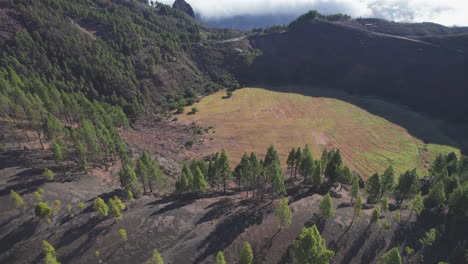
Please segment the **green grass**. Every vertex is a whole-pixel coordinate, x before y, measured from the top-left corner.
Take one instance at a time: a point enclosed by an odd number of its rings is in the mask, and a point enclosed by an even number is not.
[[[430,161],[439,153],[460,152],[456,148],[448,146],[450,140],[432,121],[406,109],[398,106],[373,99],[356,97],[339,97],[345,95],[331,95],[307,96],[299,93],[275,91],[259,88],[244,88],[235,91],[230,99],[223,99],[224,90],[204,98],[194,106],[199,109],[199,113],[192,115],[179,115],[180,122],[196,122],[203,127],[214,126],[216,133],[208,135],[214,139],[206,142],[212,147],[204,149],[215,151],[226,149],[232,160],[232,165],[236,165],[244,152],[255,152],[263,156],[268,146],[273,143],[279,151],[284,164],[291,147],[302,147],[306,144],[310,145],[315,158],[319,157],[323,149],[339,148],[342,152],[345,162],[354,170],[365,176],[382,171],[391,164],[399,174],[414,167],[422,172]],[[394,119],[408,127],[413,126],[410,130],[423,136],[426,142],[419,139],[403,127],[389,121],[389,119]],[[447,145],[427,143],[427,138],[434,138],[436,143],[448,141]],[[357,105],[365,106],[369,111],[365,110]]]

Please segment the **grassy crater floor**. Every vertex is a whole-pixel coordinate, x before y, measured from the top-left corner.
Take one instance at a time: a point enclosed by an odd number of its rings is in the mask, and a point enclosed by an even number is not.
[[[225,149],[231,158],[232,165],[236,165],[244,152],[255,152],[263,157],[269,144],[274,144],[284,165],[291,147],[302,147],[309,143],[315,158],[319,157],[323,149],[340,148],[346,164],[366,177],[376,172],[381,172],[391,164],[400,173],[406,170],[416,168],[421,171],[425,171],[430,161],[439,153],[460,152],[456,146],[440,129],[441,125],[406,108],[371,98],[366,98],[310,88],[289,87],[279,88],[244,88],[234,91],[231,98],[225,98],[225,90],[200,99],[199,103],[186,108],[185,113],[178,115],[179,122],[190,123],[194,122],[203,128],[214,127],[205,132],[205,142],[209,147],[203,148],[204,154]],[[192,107],[197,107],[199,112],[195,114],[188,114]]]

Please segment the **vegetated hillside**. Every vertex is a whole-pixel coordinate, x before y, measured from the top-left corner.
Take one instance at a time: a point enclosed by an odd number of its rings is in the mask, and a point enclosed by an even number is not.
[[[467,121],[465,114],[468,110],[465,102],[465,85],[467,81],[466,69],[468,69],[467,55],[461,52],[441,47],[428,43],[405,38],[383,35],[317,19],[302,19],[284,32],[259,35],[249,38],[252,47],[259,50],[262,55],[257,57],[250,66],[245,68],[242,75],[245,79],[255,83],[280,84],[305,84],[337,89],[363,95],[370,95],[411,107],[418,111],[428,113],[446,120],[462,123]]]
[[[78,91],[83,93],[90,99],[97,99],[122,106],[126,112],[133,117],[143,112],[149,113],[153,109],[165,109],[181,100],[180,95],[188,90],[200,93],[208,93],[226,86],[234,85],[235,81],[225,67],[219,67],[213,72],[202,71],[192,57],[196,49],[203,41],[216,40],[238,36],[238,32],[225,30],[213,30],[207,28],[180,11],[161,4],[151,7],[144,1],[117,0],[113,1],[95,0],[65,1],[60,0],[38,1],[12,1],[0,0],[0,7],[2,23],[0,30],[1,66],[15,70],[21,76],[38,78],[43,82],[54,86],[61,91]],[[204,46],[206,53],[210,54],[210,46]]]
[[[243,88],[233,92],[232,97],[223,99],[226,93],[221,91],[206,97],[194,105],[199,112],[191,115],[191,107],[187,107],[185,113],[178,116],[179,121],[189,124],[195,122],[202,132],[205,143],[203,148],[196,153],[202,157],[224,148],[232,158],[233,165],[239,162],[246,149],[261,153],[272,143],[278,148],[285,169],[288,154],[292,146],[303,146],[309,143],[314,157],[319,157],[324,149],[340,149],[346,163],[366,178],[376,172],[383,172],[391,163],[399,173],[415,168],[421,171],[427,171],[428,161],[434,159],[437,154],[458,151],[453,146],[458,144],[443,132],[442,125],[399,106],[368,98],[362,98],[337,92],[326,92],[322,89],[289,86],[272,88]],[[380,109],[381,116],[371,113],[377,109]],[[401,123],[392,123],[391,118],[396,118]]]

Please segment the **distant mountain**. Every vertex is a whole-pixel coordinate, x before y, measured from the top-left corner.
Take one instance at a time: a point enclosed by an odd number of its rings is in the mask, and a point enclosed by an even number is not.
[[[249,38],[252,49],[259,50],[262,55],[255,58],[250,66],[243,69],[242,76],[251,83],[286,84],[305,84],[344,90],[357,94],[374,96],[395,102],[453,121],[466,122],[468,118],[463,113],[468,112],[468,108],[465,102],[468,64],[468,56],[462,51],[415,39],[372,32],[320,19],[309,19],[289,28],[284,32],[256,35]]]
[[[267,15],[243,15],[231,17],[215,19],[209,19],[199,16],[196,18],[203,23],[210,27],[221,28],[226,28],[242,30],[250,30],[254,28],[266,28],[277,25],[281,25],[288,24],[299,16],[296,14],[269,14]]]
[[[388,21],[382,19],[376,18],[359,18],[345,21],[341,21],[342,24],[345,24],[375,32],[386,34],[401,36],[412,37],[435,36],[448,35],[468,33],[468,27],[447,27],[439,24],[427,22],[419,23],[407,23]]]

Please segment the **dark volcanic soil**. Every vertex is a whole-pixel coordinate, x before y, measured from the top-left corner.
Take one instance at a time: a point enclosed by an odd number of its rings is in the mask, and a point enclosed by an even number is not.
[[[215,193],[203,198],[182,197],[177,195],[159,196],[146,196],[134,202],[126,201],[127,207],[122,221],[96,219],[90,207],[92,201],[97,195],[105,198],[120,194],[115,183],[116,172],[107,173],[108,179],[97,169],[87,174],[77,174],[67,180],[63,180],[59,173],[55,182],[46,182],[40,179],[42,168],[37,166],[48,156],[39,151],[23,152],[13,152],[0,153],[0,180],[1,186],[0,195],[0,263],[38,263],[41,259],[41,241],[46,240],[56,246],[61,263],[93,263],[103,259],[107,263],[143,263],[149,259],[153,248],[158,248],[167,263],[213,263],[213,257],[219,250],[223,250],[230,264],[237,260],[242,242],[249,241],[252,245],[258,263],[288,263],[288,248],[304,226],[318,225],[330,248],[340,250],[332,263],[370,263],[391,247],[403,244],[400,233],[412,224],[406,222],[408,212],[402,212],[402,225],[394,224],[387,233],[377,224],[369,225],[369,216],[372,209],[364,210],[364,219],[348,228],[351,222],[352,212],[346,187],[333,200],[337,214],[325,223],[319,222],[318,205],[323,196],[310,191],[307,186],[299,189],[290,183],[290,201],[293,212],[293,225],[288,229],[280,230],[274,212],[278,200],[267,198],[262,202],[252,199],[245,199],[245,193],[236,193],[231,189],[227,195]],[[50,223],[36,219],[33,214],[34,199],[32,193],[35,189],[33,185],[45,189],[44,201],[50,204],[56,199],[62,200],[62,210],[54,215]],[[11,188],[24,195],[28,207],[21,212],[11,206],[7,194]],[[127,230],[129,241],[123,241],[117,231],[123,228]],[[86,202],[86,208],[81,209],[76,206],[79,201]],[[65,205],[74,205],[69,213]],[[392,222],[389,212],[387,221]],[[100,256],[96,257],[96,251],[100,251]],[[23,160],[36,161],[28,163]]]

